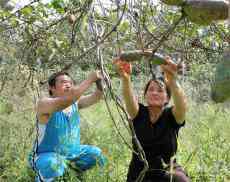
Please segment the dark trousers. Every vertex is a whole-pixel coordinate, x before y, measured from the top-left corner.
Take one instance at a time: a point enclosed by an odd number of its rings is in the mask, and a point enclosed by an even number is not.
[[[150,165],[150,169],[145,173],[145,176],[142,182],[171,182],[172,179],[172,182],[189,182],[190,180],[186,173],[183,169],[182,167],[175,163],[173,165],[173,171],[174,172],[170,173],[168,168],[166,169],[152,168]],[[138,177],[144,166],[142,162],[138,162],[134,160],[132,160],[130,164],[128,173],[127,178],[127,182],[136,182],[136,180]]]

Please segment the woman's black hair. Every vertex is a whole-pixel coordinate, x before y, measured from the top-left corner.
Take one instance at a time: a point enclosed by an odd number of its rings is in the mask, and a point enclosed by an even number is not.
[[[144,97],[146,94],[148,89],[151,82],[155,82],[159,84],[160,85],[162,85],[162,83],[165,87],[167,95],[170,101],[171,96],[171,92],[168,86],[165,84],[164,79],[160,78],[161,79],[154,78],[152,79],[150,79],[147,83],[144,90]]]

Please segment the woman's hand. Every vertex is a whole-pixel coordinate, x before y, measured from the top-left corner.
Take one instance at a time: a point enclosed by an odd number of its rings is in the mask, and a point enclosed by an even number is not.
[[[132,68],[131,64],[127,62],[122,60],[119,58],[117,60],[116,58],[113,62],[113,63],[115,66],[118,73],[121,77],[126,79],[130,78],[130,76],[132,72]]]
[[[164,77],[166,85],[170,86],[176,82],[178,67],[178,65],[172,61],[170,57],[166,57],[166,60],[165,58],[166,63],[162,65],[161,64],[161,68],[164,73]]]
[[[125,105],[128,113],[131,119],[134,119],[136,116],[139,110],[139,107],[138,102],[134,95],[131,81],[130,77],[132,70],[131,64],[122,59],[118,58],[113,61],[113,63],[115,66],[117,71],[121,78],[122,82],[122,93],[124,100]]]
[[[165,77],[165,82],[166,84],[170,89],[173,100],[174,105],[172,111],[173,114],[178,124],[182,124],[183,123],[185,119],[185,115],[187,110],[186,97],[183,90],[177,82],[176,80],[177,76],[177,71],[178,73],[179,66],[172,61],[169,57],[168,58],[167,56],[165,65],[161,65],[161,68],[164,73]]]

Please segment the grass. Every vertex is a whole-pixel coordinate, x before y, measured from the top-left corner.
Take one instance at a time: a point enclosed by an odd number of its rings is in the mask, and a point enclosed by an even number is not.
[[[186,126],[180,131],[180,135],[178,140],[179,146],[178,148],[177,159],[180,164],[185,167],[193,182],[226,182],[230,181],[230,119],[230,108],[224,108],[220,105],[216,105],[210,102],[202,103],[198,104],[190,100],[190,107],[186,121]],[[81,139],[82,143],[95,145],[101,148],[109,162],[103,170],[97,167],[85,173],[84,177],[86,182],[124,182],[126,178],[131,152],[119,136],[107,111],[104,102],[101,102],[96,105],[81,111]],[[34,173],[28,168],[27,159],[28,154],[31,150],[32,142],[34,138],[34,114],[32,109],[16,113],[12,112],[9,114],[3,112],[0,117],[0,182],[30,182],[34,180]],[[123,125],[119,120],[116,108],[111,102],[110,106],[114,114],[119,130],[126,140],[130,143],[130,137],[127,131]],[[74,173],[71,170],[66,177],[69,182],[77,181]]]

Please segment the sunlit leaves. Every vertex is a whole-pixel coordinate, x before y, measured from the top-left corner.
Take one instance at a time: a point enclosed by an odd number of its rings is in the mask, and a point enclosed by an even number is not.
[[[26,16],[31,14],[33,10],[33,7],[32,6],[28,6],[24,8],[21,10],[21,13]]]
[[[50,7],[54,8],[58,13],[64,13],[65,11],[65,5],[64,0],[53,0],[50,5]]]
[[[10,14],[11,16],[10,11],[2,10],[0,8],[0,18],[3,19],[10,16]]]
[[[130,25],[128,21],[124,21],[120,24],[119,29],[119,30],[123,33],[127,31],[128,30],[129,30]]]

